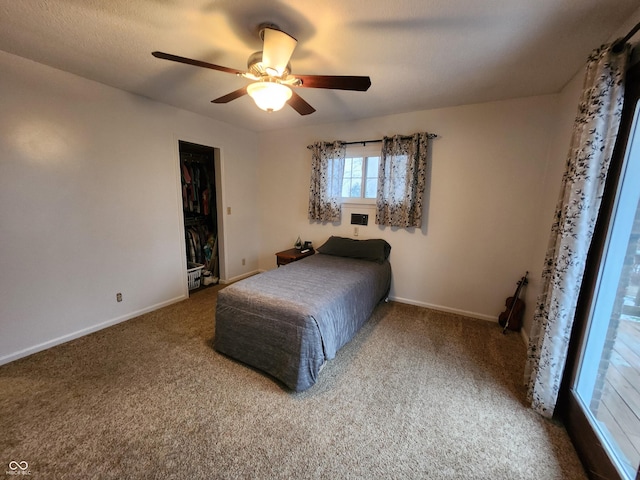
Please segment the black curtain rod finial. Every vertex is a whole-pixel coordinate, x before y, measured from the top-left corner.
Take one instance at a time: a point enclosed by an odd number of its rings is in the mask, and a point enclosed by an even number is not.
[[[640,30],[640,22],[634,26],[624,37],[620,39],[615,42],[612,48],[613,52],[618,53],[622,52],[626,43]]]

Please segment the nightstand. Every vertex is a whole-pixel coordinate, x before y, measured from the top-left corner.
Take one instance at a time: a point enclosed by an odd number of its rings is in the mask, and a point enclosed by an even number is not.
[[[299,260],[314,254],[315,252],[313,248],[306,250],[299,250],[295,248],[294,248],[276,253],[277,261],[277,266],[285,265]]]

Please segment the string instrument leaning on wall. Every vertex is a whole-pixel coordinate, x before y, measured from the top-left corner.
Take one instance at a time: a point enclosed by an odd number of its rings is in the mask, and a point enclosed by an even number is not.
[[[505,334],[507,329],[518,331],[520,330],[525,306],[524,301],[519,298],[523,287],[528,283],[527,277],[528,275],[528,270],[519,282],[518,280],[516,290],[513,296],[507,298],[505,303],[506,307],[505,311],[500,314],[498,320],[500,326],[503,327],[503,334]]]

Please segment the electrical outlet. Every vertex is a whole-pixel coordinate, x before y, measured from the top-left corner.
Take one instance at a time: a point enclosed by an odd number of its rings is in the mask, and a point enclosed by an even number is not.
[[[357,236],[359,235],[359,231],[358,227],[354,227],[354,236],[358,237]]]
[[[242,265],[244,266],[246,263],[246,259],[244,258],[242,258]]]
[[[117,302],[122,302],[122,293],[118,293],[117,292],[116,297]]]

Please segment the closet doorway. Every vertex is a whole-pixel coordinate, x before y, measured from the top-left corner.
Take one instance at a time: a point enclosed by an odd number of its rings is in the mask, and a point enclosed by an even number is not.
[[[220,239],[222,230],[221,219],[218,210],[220,191],[219,172],[219,149],[185,141],[179,140],[179,154],[182,202],[184,219],[185,256],[188,290],[192,291],[209,287],[220,283],[220,258],[221,244]]]

